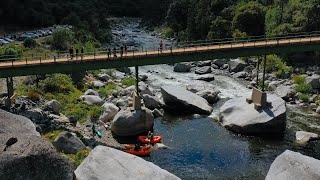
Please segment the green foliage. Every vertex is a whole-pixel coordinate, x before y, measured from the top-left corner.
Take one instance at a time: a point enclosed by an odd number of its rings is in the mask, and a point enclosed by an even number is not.
[[[168,27],[169,28],[164,28],[161,33],[161,37],[162,36],[166,38],[170,38],[174,36],[174,32],[172,28]]]
[[[307,102],[309,100],[310,96],[307,94],[302,93],[298,95],[299,100],[301,100],[305,102]]]
[[[64,28],[60,28],[56,30],[55,30],[52,36],[51,44],[52,48],[62,51],[64,51],[71,47],[72,47],[73,44],[75,40],[74,39],[74,32],[71,30]]]
[[[294,75],[292,78],[293,82],[296,84],[302,84],[306,82],[305,79],[306,81],[306,77],[301,75]]]
[[[89,154],[90,152],[90,150],[86,149],[84,149],[75,154],[62,154],[65,155],[72,159],[73,161],[74,159],[74,164],[75,164],[77,168]]]
[[[128,77],[130,78],[126,78],[122,80],[121,79],[121,83],[124,85],[129,86],[135,85],[136,81],[135,82],[135,78],[134,78]]]
[[[46,139],[47,139],[51,142],[53,143],[56,138],[57,138],[59,134],[63,132],[63,130],[55,130],[53,131],[48,132],[45,134],[41,136]]]
[[[40,87],[43,92],[48,93],[67,93],[75,90],[71,77],[67,75],[63,74],[54,74],[46,76],[46,79],[40,81],[39,84]]]
[[[104,96],[107,97],[110,95],[110,90],[118,88],[117,87],[117,85],[115,84],[108,84],[104,87],[99,88],[99,91],[103,92]]]
[[[263,82],[259,81],[258,86],[261,90],[263,86]],[[269,86],[269,83],[267,82],[265,82],[265,88],[266,90]]]
[[[35,48],[37,45],[37,43],[34,39],[30,38],[26,38],[23,43],[24,46],[28,48]]]
[[[233,32],[232,37],[237,38],[242,38],[247,37],[247,36],[246,32],[242,32],[238,29],[237,29]]]
[[[293,69],[292,67],[286,65],[286,64],[279,56],[275,55],[268,55],[267,58],[266,71],[269,72],[275,72],[275,75],[278,77],[285,78],[286,75],[292,73]],[[262,64],[261,68],[263,66],[263,62]]]
[[[304,94],[308,94],[312,92],[313,90],[312,86],[310,84],[304,83],[300,83],[302,84],[297,84],[299,85],[295,86],[294,90],[296,93],[299,92]]]

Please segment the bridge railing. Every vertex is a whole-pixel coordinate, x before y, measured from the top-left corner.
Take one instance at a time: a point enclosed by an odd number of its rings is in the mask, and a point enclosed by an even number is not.
[[[201,49],[197,47],[205,47],[218,46],[220,47],[227,46],[227,48],[239,47],[239,46],[243,45],[243,47],[248,43],[253,43],[254,48],[259,45],[256,43],[267,42],[263,45],[265,45],[269,42],[274,42],[278,45],[280,40],[287,40],[293,42],[305,40],[311,38],[318,37],[320,38],[320,31],[314,31],[316,32],[304,33],[292,33],[274,37],[258,36],[254,36],[235,38],[229,38],[209,40],[192,41],[180,42],[176,44],[172,44],[166,47],[161,51],[158,44],[156,44],[152,47],[146,48],[140,46],[133,48],[130,47],[127,51],[120,51],[119,48],[115,50],[111,47],[111,56],[107,48],[95,49],[91,52],[80,53],[71,55],[68,51],[60,51],[54,52],[50,55],[41,56],[37,56],[15,57],[14,55],[10,55],[0,56],[0,62],[4,62],[13,66],[16,65],[26,65],[37,62],[37,63],[54,62],[61,62],[79,60],[79,61],[91,59],[92,60],[106,59],[115,60],[121,57],[135,57],[147,55],[155,55],[153,56],[169,54],[179,52],[192,51],[196,51]],[[194,48],[189,50],[188,48]]]

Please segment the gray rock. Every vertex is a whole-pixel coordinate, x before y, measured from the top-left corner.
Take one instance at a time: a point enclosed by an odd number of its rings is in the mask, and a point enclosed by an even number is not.
[[[84,94],[85,95],[90,95],[99,96],[98,92],[96,92],[96,91],[92,89],[88,89]]]
[[[121,90],[119,94],[121,95],[119,96],[127,96],[131,95],[134,90],[135,92],[135,86],[130,86],[126,88]]]
[[[129,100],[127,99],[120,99],[118,100],[117,100],[115,104],[117,104],[115,105],[121,108],[125,108],[129,106]]]
[[[207,61],[199,61],[197,64],[198,67],[211,66],[211,61],[209,60]]]
[[[219,95],[220,91],[215,90],[211,90],[207,89],[209,90],[203,90],[196,93],[198,95],[203,98],[207,100],[209,104],[213,104],[219,101],[219,99],[220,99],[218,95]]]
[[[181,112],[191,114],[197,113],[202,114],[209,114],[212,112],[212,108],[209,105],[207,101],[203,98],[191,92],[184,89],[184,88],[173,86],[167,85],[169,86],[162,86],[161,89],[162,96],[164,101],[166,105],[175,110],[175,112]]]
[[[0,175],[1,179],[28,180],[40,179],[61,180],[61,179],[68,180],[73,180],[73,166],[70,161],[60,156],[55,150],[52,144],[47,140],[43,139],[35,129],[34,124],[29,119],[0,110],[0,130],[1,134],[0,139],[0,147],[1,151],[0,156]]]
[[[316,109],[316,113],[320,113],[320,106]]]
[[[201,74],[207,74],[212,72],[211,67],[212,66],[205,66],[200,68],[199,68],[194,72],[197,74],[203,75]]]
[[[52,100],[47,102],[45,103],[47,104],[45,104],[47,108],[50,108],[48,109],[52,110],[53,113],[58,114],[59,114],[61,109],[62,109],[62,105],[56,100]]]
[[[247,65],[247,64],[239,59],[234,59],[236,60],[232,60],[228,62],[229,68],[229,72],[234,72],[236,73],[244,70],[244,69]]]
[[[299,153],[288,150],[286,150],[286,151],[277,157],[272,164],[266,177],[266,180],[319,180],[320,178],[320,160],[315,159],[311,157],[303,155]]]
[[[296,141],[301,144],[305,144],[310,141],[319,139],[319,135],[317,134],[304,131],[297,131],[296,134]]]
[[[252,66],[248,66],[244,68],[243,72],[245,72],[251,74],[252,72],[252,71],[256,68]]]
[[[314,89],[320,89],[320,76],[315,74],[314,74],[311,76],[306,77],[306,83],[310,84],[313,88]]]
[[[247,73],[242,71],[243,72],[239,72],[232,75],[232,77],[237,78],[246,78],[247,77]]]
[[[117,106],[112,103],[105,102],[107,103],[105,103],[101,106],[105,108],[105,110],[102,115],[101,115],[99,119],[104,122],[106,122],[112,120],[117,113],[118,113],[119,109]]]
[[[86,104],[90,105],[94,105],[101,106],[103,104],[103,100],[98,96],[90,95],[84,95],[79,98],[84,101]]]
[[[215,76],[212,74],[204,74],[206,75],[201,75],[196,77],[196,80],[200,80],[208,82],[210,82],[214,80],[215,80]]]
[[[58,151],[58,152],[62,152],[68,154],[75,154],[83,149],[85,149],[85,145],[83,143],[80,139],[78,139],[76,135],[66,131],[61,133],[60,133],[58,137],[54,140],[53,144]]]
[[[146,107],[151,110],[158,108],[161,108],[161,103],[159,99],[155,96],[151,96],[147,94],[145,94],[141,97],[143,97],[143,100]]]
[[[215,65],[217,64],[212,64],[211,67],[215,69],[219,69],[219,66]]]
[[[313,103],[318,99],[318,95],[314,94],[314,95],[310,97],[308,101],[309,103]]]
[[[163,114],[160,110],[156,109],[155,108],[152,112],[152,113],[154,117],[155,118],[164,116],[163,115]]]
[[[148,76],[143,74],[144,75],[140,75],[139,73],[139,79],[142,81],[146,81],[148,78]]]
[[[117,179],[121,180],[124,179],[139,180],[146,179],[169,180],[175,180],[179,179],[179,178],[165,170],[164,170],[150,162],[147,161],[139,157],[111,148],[102,146],[98,146],[90,152],[89,155],[80,165],[75,171],[75,173],[77,180],[112,180]]]
[[[146,84],[143,82],[139,82],[139,93],[142,95],[147,94],[151,96],[155,95],[154,94],[147,84]]]
[[[110,78],[111,77],[107,74],[103,73],[104,74],[98,74],[97,78],[100,80],[105,82],[109,80]]]
[[[35,108],[33,109],[27,110],[22,113],[22,115],[33,121],[34,123],[38,124],[43,122],[46,121],[46,117],[43,111],[44,110],[42,110],[39,108]]]
[[[224,64],[222,67],[222,69],[229,69],[229,64]]]
[[[93,87],[98,88],[106,86],[105,85],[105,84],[99,81],[93,81],[92,84]]]
[[[213,61],[213,64],[217,65],[219,67],[223,67],[226,63],[227,65],[228,60],[224,59],[217,59]]]
[[[289,99],[294,97],[295,93],[294,92],[294,86],[281,85],[277,87],[274,93],[279,97],[280,97],[286,101],[289,101]]]
[[[174,72],[190,72],[190,71],[192,67],[193,66],[189,63],[178,63],[176,64],[175,64],[174,68]]]
[[[123,68],[117,68],[117,71],[119,71],[126,74],[131,74],[132,73],[130,69],[131,68],[125,67],[121,67]]]
[[[65,115],[61,114],[59,115],[51,114],[47,117],[54,119],[52,120],[54,123],[61,124],[65,124],[70,122],[69,120]]]
[[[268,94],[267,97],[268,101],[272,103],[272,107],[267,107],[258,111],[254,109],[254,103],[248,104],[245,97],[236,98],[228,101],[220,108],[220,121],[223,126],[232,131],[237,133],[244,134],[262,134],[283,133],[285,129],[286,125],[286,106],[285,101],[278,97],[274,95]]]
[[[131,136],[146,132],[151,129],[153,128],[153,126],[154,118],[152,112],[148,109],[144,109],[146,110],[138,110],[134,111],[126,110],[122,110],[119,112],[117,114],[114,118],[112,122],[111,128],[112,132],[119,136]]]

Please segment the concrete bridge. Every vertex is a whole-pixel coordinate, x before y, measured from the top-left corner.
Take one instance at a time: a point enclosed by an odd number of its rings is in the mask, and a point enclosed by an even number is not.
[[[8,92],[10,98],[13,93],[13,88],[12,77],[30,75],[36,75],[56,73],[70,73],[80,71],[128,67],[136,67],[136,73],[138,73],[138,66],[185,62],[192,61],[199,61],[223,58],[231,58],[266,55],[271,54],[277,54],[292,53],[312,51],[318,51],[320,48],[320,32],[314,32],[310,33],[305,33],[293,34],[271,38],[267,38],[263,36],[259,37],[236,38],[230,39],[223,39],[207,41],[186,42],[175,48],[168,48],[162,51],[158,50],[131,51],[122,55],[118,52],[116,57],[107,58],[107,51],[99,51],[86,53],[82,54],[83,58],[79,57],[72,60],[68,56],[34,57],[10,58],[2,59],[0,63],[0,78],[7,78]]]

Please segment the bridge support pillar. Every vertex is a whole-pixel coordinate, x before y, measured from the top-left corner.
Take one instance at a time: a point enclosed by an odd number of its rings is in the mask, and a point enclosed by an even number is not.
[[[136,82],[136,92],[135,90],[132,94],[132,106],[131,111],[140,110],[144,110],[144,108],[141,97],[139,91],[139,81],[138,66],[135,66]]]
[[[12,97],[14,93],[13,84],[13,79],[12,77],[8,77],[6,78],[7,90],[8,96],[5,100],[5,106],[9,108],[11,107],[12,102],[11,97]]]

